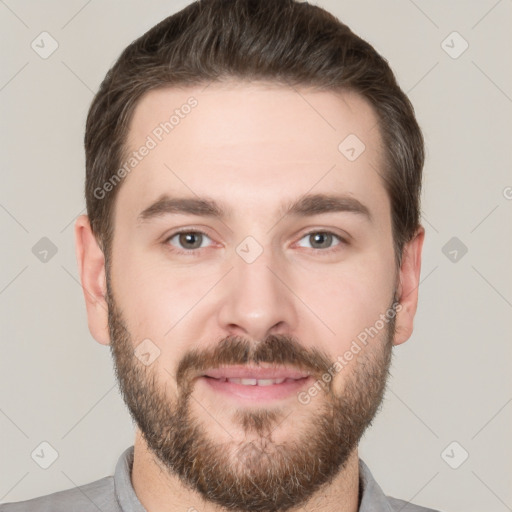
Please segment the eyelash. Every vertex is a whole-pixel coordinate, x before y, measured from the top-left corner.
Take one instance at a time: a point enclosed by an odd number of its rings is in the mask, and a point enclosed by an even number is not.
[[[200,230],[196,230],[188,228],[187,229],[179,230],[174,232],[163,241],[163,244],[167,247],[174,253],[179,255],[194,256],[200,256],[203,248],[184,250],[186,249],[181,250],[169,244],[171,239],[180,234],[200,234],[210,238],[207,233]],[[338,250],[340,250],[340,246],[345,245],[349,245],[347,241],[339,235],[327,230],[312,230],[302,235],[301,240],[306,237],[315,234],[331,235],[337,239],[340,243],[327,249],[310,248],[315,253],[320,252],[325,254],[329,254]]]

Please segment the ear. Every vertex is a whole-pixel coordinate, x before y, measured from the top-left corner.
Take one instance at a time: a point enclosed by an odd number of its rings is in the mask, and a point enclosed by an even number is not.
[[[398,345],[408,340],[412,334],[414,317],[417,309],[418,294],[421,266],[421,255],[425,232],[424,228],[420,226],[412,240],[405,245],[402,254],[402,260],[399,275],[399,284],[397,292],[398,300],[400,304],[397,308],[396,325],[394,345]]]
[[[79,273],[86,304],[89,331],[99,344],[110,345],[110,338],[108,326],[108,306],[106,300],[106,280],[104,255],[92,231],[89,220],[87,215],[80,215],[75,223],[75,234],[76,254]]]

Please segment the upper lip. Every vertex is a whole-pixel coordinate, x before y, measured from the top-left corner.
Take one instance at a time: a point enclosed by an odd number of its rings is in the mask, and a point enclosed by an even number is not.
[[[218,379],[225,378],[229,379],[234,378],[238,378],[247,379],[251,378],[256,379],[279,379],[284,378],[299,379],[309,377],[309,373],[301,370],[283,367],[271,367],[267,368],[261,367],[239,366],[230,366],[228,367],[224,367],[206,370],[202,376],[206,376]]]

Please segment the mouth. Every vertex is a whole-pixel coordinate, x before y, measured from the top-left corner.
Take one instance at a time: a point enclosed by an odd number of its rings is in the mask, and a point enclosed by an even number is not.
[[[299,370],[287,368],[270,368],[239,366],[234,366],[207,370],[199,379],[204,382],[209,391],[234,399],[239,402],[250,403],[278,400],[290,397],[310,382],[312,378],[309,373]]]
[[[285,382],[293,382],[301,379],[284,378],[274,379],[268,379],[246,378],[219,378],[218,381],[223,382],[227,382],[235,384],[240,384],[250,386],[268,386],[278,384]],[[214,377],[204,376],[207,378],[212,378]]]

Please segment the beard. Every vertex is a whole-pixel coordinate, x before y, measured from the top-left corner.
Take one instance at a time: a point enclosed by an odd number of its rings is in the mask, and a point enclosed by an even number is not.
[[[327,383],[322,378],[333,365],[332,357],[315,349],[306,349],[293,338],[285,335],[272,335],[257,344],[240,337],[227,336],[212,349],[192,350],[184,354],[173,372],[163,369],[171,378],[176,377],[178,393],[176,397],[169,397],[152,366],[144,366],[134,355],[134,343],[121,312],[109,290],[107,295],[111,349],[117,378],[123,398],[149,449],[170,475],[177,475],[184,485],[197,493],[206,501],[233,511],[282,512],[304,505],[322,487],[329,484],[344,468],[351,454],[378,411],[384,394],[391,361],[395,322],[394,315],[379,334],[375,336],[341,372],[345,372],[342,392],[336,393],[332,385],[335,379]],[[208,433],[215,418],[205,416],[212,421],[201,420],[192,410],[196,402],[193,392],[195,379],[199,371],[224,365],[258,364],[263,362],[275,365],[284,365],[307,371],[321,382],[323,389],[308,405],[300,405],[301,422],[294,421],[294,407],[273,408],[255,407],[238,409],[231,419],[247,434],[243,441],[218,442]],[[288,425],[284,442],[276,443],[271,433],[281,424]]]

